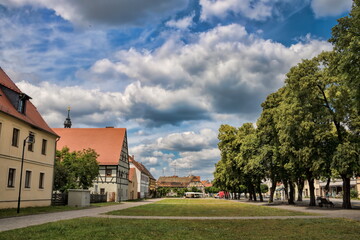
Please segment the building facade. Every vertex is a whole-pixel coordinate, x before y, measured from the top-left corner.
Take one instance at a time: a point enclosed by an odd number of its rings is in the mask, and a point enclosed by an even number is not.
[[[129,170],[129,179],[128,192],[129,200],[134,200],[138,199],[138,182],[136,173],[136,169],[132,167]]]
[[[93,187],[89,189],[93,192],[102,194],[107,193],[107,201],[119,201],[128,200],[129,168],[128,149],[127,132],[125,128],[116,128],[109,127],[105,128],[58,128],[52,129],[61,137],[57,145],[57,149],[60,150],[66,146],[72,151],[79,151],[90,148],[95,150],[98,155],[97,161],[99,162],[99,174],[94,183]]]
[[[141,163],[135,161],[134,156],[129,156],[130,167],[135,169],[137,177],[138,185],[137,191],[138,197],[139,198],[147,198],[151,197],[150,193],[152,193],[151,190],[153,190],[154,181],[155,179],[145,166]]]
[[[195,176],[191,175],[186,177],[170,176],[163,176],[158,179],[157,184],[157,188],[162,187],[174,189],[185,188],[183,189],[191,190],[192,188],[196,188],[203,193],[205,193],[205,188],[202,182],[201,181],[200,176]],[[172,190],[166,195],[169,196],[175,196],[178,194],[174,191]]]
[[[54,162],[55,156],[55,147],[57,135],[47,124],[43,119],[35,107],[30,101],[30,97],[23,93],[5,73],[0,67],[0,208],[13,208],[17,207],[19,192],[21,197],[20,207],[47,206],[51,204]],[[19,179],[22,178],[21,185]],[[23,167],[20,166],[23,161]],[[35,141],[29,142],[30,139]]]

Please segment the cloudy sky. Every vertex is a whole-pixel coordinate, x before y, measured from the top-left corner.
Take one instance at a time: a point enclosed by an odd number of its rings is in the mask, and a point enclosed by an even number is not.
[[[239,126],[245,122],[255,122],[261,111],[260,105],[267,95],[282,86],[285,75],[291,67],[304,58],[310,58],[324,50],[329,50],[333,47],[327,42],[337,18],[348,14],[352,0],[101,0],[0,0],[0,65],[22,90],[33,98],[33,102],[51,127],[62,127],[67,113],[67,106],[71,106],[72,127],[101,127],[110,126],[127,128],[130,152],[151,171],[156,178],[163,175],[174,175],[185,176],[191,173],[211,180],[215,164],[220,158],[217,146],[217,130],[222,123]]]

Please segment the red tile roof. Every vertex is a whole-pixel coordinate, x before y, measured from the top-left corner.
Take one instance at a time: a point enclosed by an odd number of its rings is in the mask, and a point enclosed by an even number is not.
[[[91,148],[95,150],[99,156],[97,159],[100,165],[118,165],[125,136],[126,136],[126,128],[54,128],[53,130],[61,137],[57,144],[57,149],[60,150],[66,145],[71,151],[82,151],[80,150]]]
[[[44,120],[33,104],[28,100],[26,100],[25,114],[23,114],[17,111],[17,110],[13,105],[2,90],[0,88],[0,111],[11,116],[23,121],[33,126],[43,130],[51,134],[56,135],[56,134],[48,125]],[[1,85],[17,93],[23,93],[7,75],[0,67],[0,85]]]
[[[200,182],[200,176],[193,176],[183,177],[173,176],[167,177],[163,176],[158,179],[157,184],[160,187],[186,187],[192,182]]]
[[[203,181],[200,182],[205,186],[203,187],[212,187],[212,183],[208,180],[205,180]]]
[[[150,178],[155,180],[155,179],[148,169],[141,163],[137,162],[134,158],[134,157],[129,155],[129,162],[134,164],[135,167],[140,171],[146,175]]]

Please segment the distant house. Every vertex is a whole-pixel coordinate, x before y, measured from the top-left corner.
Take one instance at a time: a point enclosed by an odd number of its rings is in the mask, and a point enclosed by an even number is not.
[[[55,143],[58,136],[47,124],[43,119],[35,107],[30,101],[31,98],[20,90],[0,67],[0,208],[13,208],[17,206],[20,184],[21,166],[22,156],[24,156],[21,187],[21,207],[38,206],[46,206],[51,204],[51,200],[55,151]],[[28,143],[28,140],[34,136],[34,143]]]
[[[205,180],[200,182],[204,185],[205,189],[207,187],[212,187],[213,185],[209,180]]]
[[[129,200],[133,200],[138,199],[138,182],[136,173],[136,169],[134,168],[130,168],[129,170],[129,174],[128,181],[129,179],[128,192]]]
[[[107,193],[108,201],[120,201],[128,199],[128,181],[129,170],[128,149],[127,132],[125,128],[115,128],[110,127],[106,128],[54,128],[53,130],[61,137],[57,145],[57,149],[60,150],[66,146],[72,151],[79,151],[85,149],[91,148],[95,150],[99,156],[97,160],[99,163],[99,174],[97,178],[94,182],[94,186],[90,190],[96,193]]]
[[[201,181],[200,176],[191,176],[193,175],[185,177],[171,176],[163,176],[158,179],[157,183],[157,187],[179,188],[185,188],[190,189],[193,187],[197,188],[199,190],[204,193],[204,186]],[[176,193],[172,192],[168,194],[171,195]]]
[[[138,198],[147,198],[151,197],[149,193],[155,189],[155,184],[156,180],[148,170],[143,164],[136,161],[135,162],[134,156],[129,156],[130,167],[135,168],[138,182],[138,186],[137,190],[138,194]]]

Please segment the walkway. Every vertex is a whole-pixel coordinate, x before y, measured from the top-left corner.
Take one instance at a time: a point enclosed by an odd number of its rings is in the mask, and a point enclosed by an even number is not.
[[[0,231],[5,231],[15,229],[22,228],[30,226],[43,224],[45,223],[71,219],[83,217],[94,217],[107,212],[124,209],[128,208],[147,204],[161,200],[162,199],[148,199],[148,200],[137,202],[125,202],[121,204],[103,207],[99,207],[70,211],[51,213],[32,215],[23,216],[7,218],[0,219]]]
[[[249,202],[246,200],[233,200],[236,201],[252,204],[255,205],[259,205],[277,208],[287,210],[297,211],[311,213],[320,214],[324,217],[335,218],[344,218],[356,220],[360,221],[360,200],[352,200],[352,205],[353,209],[341,209],[342,202],[338,199],[329,199],[335,204],[335,208],[330,208],[314,206],[310,207],[309,204],[309,200],[305,200],[302,202],[296,202],[295,201],[296,205],[289,205],[284,201],[276,201],[270,204],[266,202]]]

